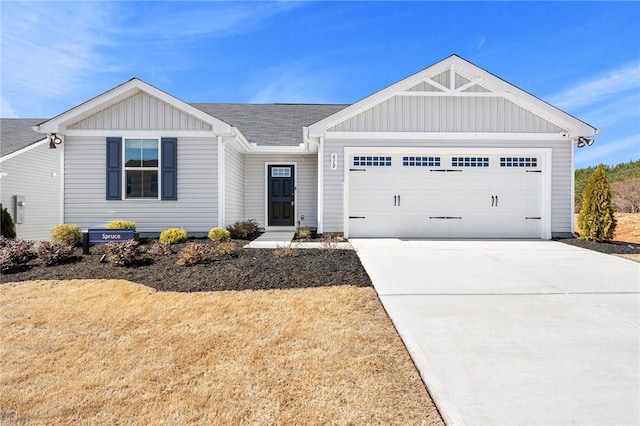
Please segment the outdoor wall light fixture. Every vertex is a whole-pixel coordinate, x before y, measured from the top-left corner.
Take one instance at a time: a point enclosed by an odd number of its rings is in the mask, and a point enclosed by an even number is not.
[[[53,133],[48,135],[49,141],[49,149],[56,149],[56,145],[58,145],[62,143],[62,138],[55,133]]]
[[[586,144],[586,146],[590,146],[593,145],[594,141],[593,139],[588,139],[582,136],[578,138],[577,147],[580,148],[584,147]]]

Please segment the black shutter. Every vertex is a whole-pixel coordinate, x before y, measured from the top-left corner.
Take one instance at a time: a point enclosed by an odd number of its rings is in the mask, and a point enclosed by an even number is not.
[[[161,200],[177,200],[177,138],[161,138],[161,171],[162,175],[161,184]]]
[[[122,138],[118,137],[108,137],[106,140],[106,200],[122,200]]]

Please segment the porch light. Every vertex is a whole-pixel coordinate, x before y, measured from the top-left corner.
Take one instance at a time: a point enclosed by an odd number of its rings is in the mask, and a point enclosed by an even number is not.
[[[586,144],[586,146],[590,146],[593,145],[594,141],[593,139],[588,139],[582,136],[578,138],[578,140],[577,147],[580,148],[584,147]]]
[[[56,149],[56,145],[58,145],[62,143],[62,138],[55,133],[53,133],[48,135],[50,143],[49,144],[49,148],[52,149]]]

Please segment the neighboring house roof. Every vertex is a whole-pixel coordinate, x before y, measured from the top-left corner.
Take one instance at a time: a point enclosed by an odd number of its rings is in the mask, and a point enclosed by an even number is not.
[[[4,156],[12,153],[44,139],[46,136],[33,130],[32,127],[46,119],[20,118],[2,118],[0,121],[0,156]]]
[[[303,143],[303,128],[336,113],[349,106],[342,104],[229,104],[207,103],[192,103],[190,105],[231,125],[239,130],[249,143],[268,146],[296,146]]]

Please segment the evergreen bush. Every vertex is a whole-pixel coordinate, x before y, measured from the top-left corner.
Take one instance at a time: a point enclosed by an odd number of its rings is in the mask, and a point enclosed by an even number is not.
[[[183,229],[175,228],[171,228],[162,231],[159,237],[159,241],[164,244],[176,244],[181,243],[187,240],[187,231]]]
[[[55,227],[52,231],[50,240],[53,242],[57,242],[62,243],[69,245],[74,246],[80,243],[82,239],[82,235],[80,229],[78,225],[68,224],[60,224]]]
[[[120,220],[113,220],[106,225],[106,228],[111,229],[134,229],[134,231],[136,227],[136,223],[132,221]]]
[[[590,177],[584,189],[582,196],[582,204],[578,218],[578,225],[580,229],[580,238],[585,240],[598,241],[607,241],[612,239],[616,225],[613,206],[611,196],[611,189],[606,177],[605,168],[601,165],[596,168]]]
[[[229,231],[225,229],[218,227],[211,229],[208,234],[208,238],[213,241],[215,242],[228,241],[231,237],[231,235]]]
[[[0,235],[7,238],[15,238],[16,236],[15,228],[13,220],[10,214],[7,209],[2,207],[2,204],[0,204],[1,215],[0,222],[1,228]]]

